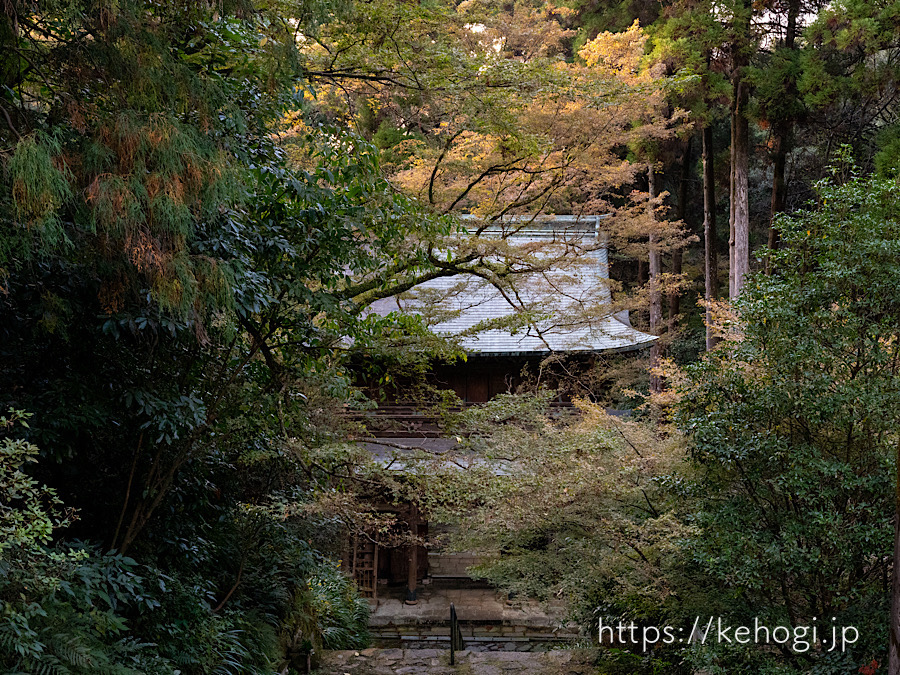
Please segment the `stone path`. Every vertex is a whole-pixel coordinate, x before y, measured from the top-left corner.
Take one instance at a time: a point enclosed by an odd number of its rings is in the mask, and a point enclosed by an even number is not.
[[[571,650],[560,650],[548,652],[457,652],[456,667],[449,666],[449,651],[430,649],[383,649],[371,648],[359,651],[337,651],[324,653],[321,667],[314,672],[318,675],[514,675],[587,675],[594,672],[581,653]]]

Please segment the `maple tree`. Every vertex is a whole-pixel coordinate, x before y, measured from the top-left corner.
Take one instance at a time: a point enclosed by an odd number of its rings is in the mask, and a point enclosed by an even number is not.
[[[310,56],[328,63],[310,72],[332,85],[319,93],[323,110],[351,118],[362,116],[363,131],[397,129],[396,153],[406,157],[392,175],[399,184],[442,212],[465,211],[494,219],[508,213],[593,212],[611,188],[629,181],[636,169],[622,160],[617,150],[638,138],[667,135],[666,121],[652,114],[652,98],[663,83],[638,70],[644,39],[636,26],[622,34],[603,34],[580,52],[584,63],[568,63],[560,57],[567,34],[555,19],[556,8],[517,5],[512,15],[470,2],[447,18],[445,14],[386,4],[367,10],[369,33],[357,31],[347,44],[347,33],[339,24],[333,28],[345,40],[317,45]],[[348,69],[368,73],[353,84],[339,80]],[[650,122],[635,131],[630,122],[640,119]]]
[[[642,65],[646,36],[636,23],[623,33],[602,33],[581,48],[574,62],[564,59],[565,41],[573,33],[561,27],[569,11],[553,6],[522,3],[509,10],[490,3],[466,3],[458,8],[398,6],[388,3],[368,7],[364,15],[333,23],[304,51],[316,86],[316,99],[308,105],[320,115],[356,125],[380,147],[391,179],[406,192],[441,213],[468,213],[483,221],[467,221],[467,234],[427,242],[429,270],[416,257],[395,266],[403,281],[376,294],[383,298],[437,276],[475,273],[508,292],[531,271],[578,266],[564,253],[515,251],[506,239],[520,226],[519,215],[622,213],[604,223],[612,244],[646,259],[650,239],[656,239],[652,250],[676,250],[686,243],[677,223],[669,223],[660,210],[656,223],[643,219],[625,224],[637,211],[623,207],[631,198],[629,185],[641,168],[627,157],[628,149],[670,137],[679,114],[665,115],[662,90],[675,85]],[[679,274],[654,277],[660,295],[678,286]],[[644,244],[636,246],[635,233],[644,230]],[[345,30],[352,20],[356,31]]]
[[[578,596],[578,580],[597,572],[622,581],[614,610],[679,613],[679,542],[705,528],[694,548],[728,541],[729,569],[760,558],[770,531],[749,520],[748,483],[711,442],[745,440],[758,475],[788,482],[761,485],[774,499],[807,505],[796,514],[762,509],[799,527],[826,501],[853,491],[812,462],[790,470],[764,453],[767,431],[741,407],[751,397],[803,461],[830,447],[805,443],[790,425],[798,362],[817,374],[837,361],[791,352],[797,340],[817,356],[852,342],[846,328],[878,315],[877,339],[858,333],[882,370],[863,368],[866,383],[889,388],[892,308],[843,315],[844,304],[890,300],[890,266],[871,267],[894,241],[878,229],[856,250],[840,238],[864,226],[847,204],[890,224],[890,188],[853,179],[796,220],[775,217],[795,210],[843,139],[887,176],[897,175],[898,10],[891,4],[858,2],[654,3],[427,2],[251,2],[189,3],[116,0],[29,3],[13,0],[0,5],[0,404],[13,406],[2,429],[10,490],[26,489],[28,510],[2,510],[22,541],[0,543],[9,574],[0,579],[0,665],[38,671],[55,658],[85,672],[55,635],[76,641],[97,667],[124,672],[267,672],[275,660],[284,668],[303,643],[362,645],[365,617],[344,579],[320,554],[338,540],[337,523],[361,529],[375,522],[358,483],[422,501],[449,495],[485,517],[468,534],[485,544],[501,542],[512,554],[492,574],[520,589],[549,589],[573,539],[579,563],[557,578],[586,613],[600,594]],[[443,491],[389,477],[346,437],[356,429],[343,412],[367,404],[353,383],[354,366],[385,378],[406,372],[421,377],[434,357],[459,357],[460,350],[425,330],[437,317],[374,317],[366,308],[438,277],[461,276],[494,285],[521,311],[494,325],[515,331],[558,306],[518,298],[526,278],[544,279],[550,269],[575,277],[599,245],[639,264],[638,284],[612,302],[601,287],[564,321],[583,326],[628,306],[649,309],[649,324],[674,345],[678,298],[698,264],[682,221],[690,220],[693,127],[702,131],[706,298],[717,299],[716,187],[729,183],[731,296],[736,296],[749,264],[749,224],[766,222],[770,249],[779,245],[779,223],[790,225],[768,281],[754,281],[719,350],[697,372],[711,377],[692,391],[695,465],[706,471],[704,510],[674,513],[683,442],[671,428],[610,421],[593,404],[579,404],[583,419],[561,426],[542,407],[547,395],[500,401],[455,418],[475,454],[516,453],[516,479],[501,487],[488,472],[435,476]],[[844,607],[813,588],[823,569],[844,585],[843,559],[864,578],[886,567],[866,562],[869,536],[881,546],[889,524],[864,513],[851,523],[857,533],[817,569],[787,570],[775,560],[744,572],[784,578],[789,590],[767,606],[775,614],[790,605]],[[567,239],[517,246],[512,237],[535,213],[607,214],[608,241]],[[826,396],[813,400],[850,428],[851,471],[881,490],[885,483],[862,451],[852,431],[876,423]],[[716,184],[713,143],[727,132],[730,179]],[[679,394],[654,376],[656,422]],[[842,278],[833,252],[842,254],[875,296]],[[744,379],[748,353],[776,380]],[[522,420],[495,429],[487,417],[508,409]],[[803,306],[797,287],[840,302]],[[710,407],[745,424],[725,435]],[[725,564],[706,567],[704,580],[727,584]],[[553,545],[516,547],[509,532]],[[57,494],[81,519],[57,517]],[[41,448],[34,478],[20,469]],[[788,309],[804,330],[783,322]],[[61,548],[42,547],[52,534]]]

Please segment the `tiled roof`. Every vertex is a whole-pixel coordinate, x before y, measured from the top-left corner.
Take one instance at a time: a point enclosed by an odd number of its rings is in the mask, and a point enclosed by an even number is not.
[[[648,346],[657,338],[631,328],[626,313],[611,315],[607,250],[604,246],[599,217],[558,216],[539,220],[509,220],[504,223],[509,244],[530,252],[532,260],[561,259],[560,265],[543,272],[526,275],[516,283],[516,292],[504,287],[502,279],[497,282],[505,292],[489,281],[472,275],[439,278],[424,283],[402,296],[380,300],[370,308],[382,316],[392,311],[414,312],[439,317],[432,329],[435,333],[458,337],[462,347],[471,353],[487,355],[585,351],[628,351]],[[501,229],[486,229],[480,236],[500,239]],[[481,330],[477,327],[498,322],[505,326]]]

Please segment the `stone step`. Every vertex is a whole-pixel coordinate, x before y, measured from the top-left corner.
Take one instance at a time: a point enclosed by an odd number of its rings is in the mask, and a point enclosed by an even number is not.
[[[574,627],[568,627],[497,625],[485,625],[469,626],[461,624],[460,631],[465,639],[503,640],[512,639],[552,641],[570,641],[578,638],[578,630]],[[450,624],[438,625],[423,625],[382,626],[376,627],[370,625],[370,633],[376,638],[381,639],[413,637],[425,638],[430,637],[449,639],[450,631]]]
[[[592,672],[587,654],[571,650],[561,650],[537,653],[516,651],[484,652],[466,650],[456,653],[456,667],[449,667],[449,650],[427,649],[385,649],[372,648],[359,651],[346,651],[326,652],[317,671],[320,675],[384,675],[394,673],[401,675],[451,675],[455,673],[466,673],[470,675],[504,675],[511,674],[538,675],[587,675]]]
[[[464,637],[465,649],[475,652],[494,652],[507,651],[530,652],[544,652],[554,650],[565,644],[574,644],[575,640],[563,641],[556,639],[542,639],[507,637]],[[449,650],[450,646],[449,636],[417,636],[408,635],[393,638],[387,637],[375,637],[373,643],[379,648],[397,648],[414,650],[429,649]]]

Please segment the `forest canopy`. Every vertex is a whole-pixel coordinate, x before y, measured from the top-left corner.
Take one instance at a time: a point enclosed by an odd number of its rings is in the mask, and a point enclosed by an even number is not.
[[[396,524],[375,510],[372,496],[413,505],[434,522],[457,527],[445,546],[496,553],[476,572],[507,592],[562,599],[589,638],[599,616],[663,625],[703,614],[795,625],[826,614],[858,628],[863,638],[841,653],[712,644],[641,650],[597,649],[597,672],[847,673],[882,667],[900,675],[900,566],[893,563],[897,511],[898,219],[900,8],[889,3],[685,2],[304,1],[10,0],[0,5],[0,667],[6,672],[301,673],[311,651],[367,646],[369,607],[341,566],[342,541],[354,534],[397,546]],[[467,360],[458,340],[431,332],[436,317],[370,312],[371,305],[442,277],[475,278],[498,289],[516,310],[503,329],[526,331],[558,302],[529,307],[519,292],[528,275],[577,270],[590,245],[517,246],[520,224],[555,215],[602,215],[611,281],[579,321],[629,311],[634,327],[658,338],[645,353],[594,355],[587,369],[570,371],[566,353],[551,354],[511,392],[472,406],[433,384],[432,368]],[[467,471],[414,455],[415,473],[390,472],[356,441],[371,434],[364,414],[398,393],[433,416],[467,459]],[[550,402],[561,397],[573,403],[564,416]]]

